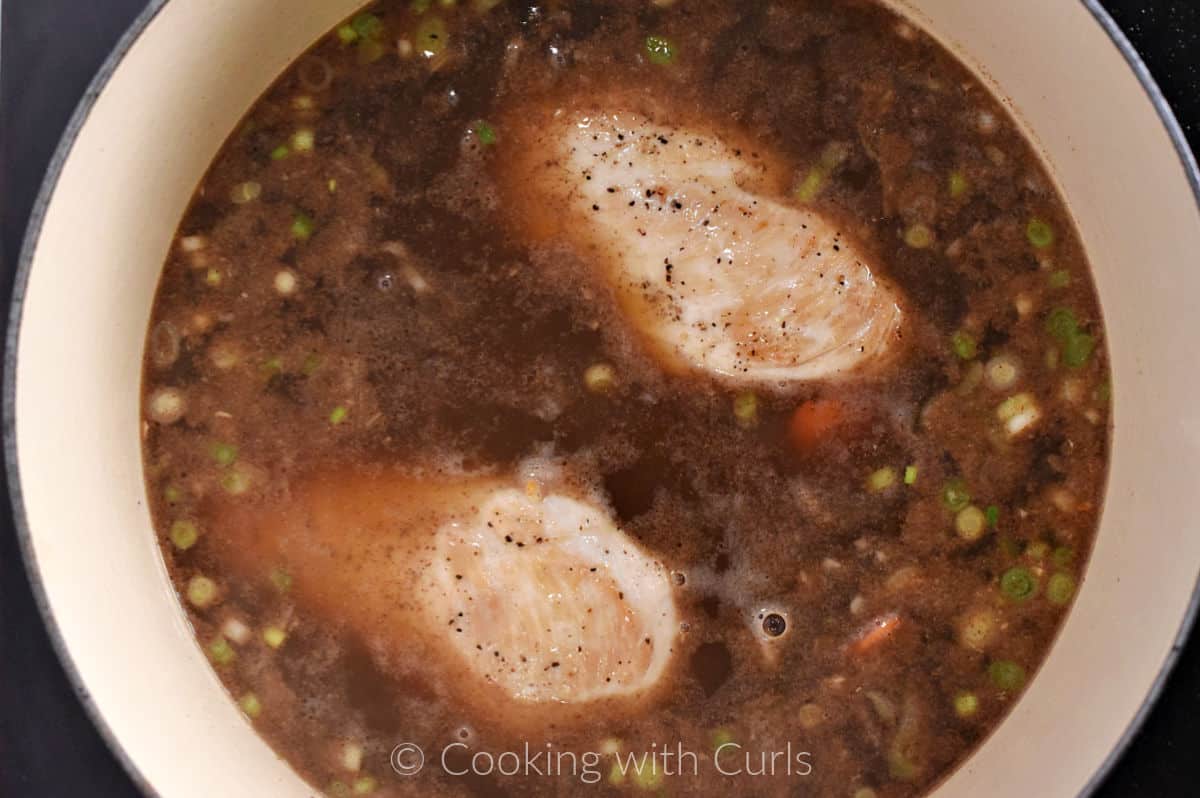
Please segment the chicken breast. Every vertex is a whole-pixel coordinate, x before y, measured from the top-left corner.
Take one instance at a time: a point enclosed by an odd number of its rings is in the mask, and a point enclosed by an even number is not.
[[[374,475],[341,472],[320,475],[295,489],[290,502],[251,510],[228,508],[227,551],[247,578],[262,579],[270,563],[286,571],[305,612],[316,612],[357,632],[387,659],[412,654],[433,664],[438,682],[448,684],[474,704],[487,703],[501,715],[507,706],[582,702],[635,695],[654,687],[668,666],[679,625],[667,569],[616,527],[607,510],[565,489],[545,495],[494,478],[420,479],[396,474]]]
[[[518,128],[519,155],[503,168],[515,211],[533,234],[564,236],[588,255],[614,291],[629,320],[669,369],[704,371],[731,383],[832,379],[861,374],[884,363],[897,349],[903,316],[897,292],[873,270],[868,255],[830,220],[785,198],[779,159],[738,146],[699,126],[672,126],[620,108],[599,112],[583,109],[528,116]]]
[[[442,527],[436,537],[436,553],[427,575],[425,611],[429,623],[455,628],[450,643],[475,674],[502,687],[513,699],[532,701],[584,701],[639,692],[653,685],[666,667],[678,625],[666,571],[616,528],[604,510],[561,494],[534,499],[514,488],[491,491],[475,516]]]

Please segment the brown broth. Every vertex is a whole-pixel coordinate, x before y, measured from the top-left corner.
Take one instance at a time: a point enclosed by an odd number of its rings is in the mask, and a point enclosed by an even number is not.
[[[257,697],[256,729],[310,782],[332,794],[487,795],[628,794],[661,786],[609,779],[614,757],[597,753],[596,786],[583,779],[585,760],[559,761],[564,774],[454,776],[443,772],[438,753],[471,731],[449,764],[463,766],[461,750],[598,752],[615,737],[625,752],[688,751],[683,774],[660,779],[665,794],[729,794],[909,797],[927,792],[991,733],[1020,695],[1021,685],[999,687],[997,662],[1017,663],[1029,678],[1047,653],[1070,599],[1047,594],[1080,580],[1103,500],[1109,430],[1107,361],[1098,299],[1069,212],[1028,141],[989,91],[942,47],[875,3],[855,0],[614,2],[503,2],[488,11],[382,0],[371,9],[383,32],[347,45],[330,34],[275,83],[224,146],[183,219],[156,296],[144,375],[146,480],[164,555],[205,650],[219,638],[215,666],[234,697]],[[650,356],[611,298],[587,279],[591,256],[557,240],[533,244],[518,234],[500,184],[520,106],[615,85],[645,93],[689,118],[705,116],[759,140],[788,162],[800,186],[834,141],[848,153],[807,202],[864,244],[907,297],[912,324],[903,357],[868,379],[803,383],[758,393],[758,422],[748,430],[731,412],[736,390],[703,374],[669,374]],[[273,512],[317,470],[362,480],[400,464],[449,474],[509,472],[531,457],[555,462],[609,504],[622,529],[680,573],[675,596],[684,625],[664,689],[640,701],[563,707],[546,728],[521,734],[444,695],[427,664],[381,656],[378,642],[311,604],[270,562],[234,568],[246,531],[229,523],[230,501]],[[812,399],[840,401],[854,420],[826,443],[799,454],[787,431],[794,409]],[[994,520],[975,541],[957,534],[944,488],[956,479]],[[713,765],[714,734],[742,745],[721,760],[727,768],[778,750],[773,776],[722,776]],[[1034,395],[1042,416],[1028,433],[1007,437],[996,412],[1006,397]],[[784,608],[789,628],[768,664],[752,628],[757,607]],[[435,15],[450,33],[435,59],[397,50]],[[409,779],[393,774],[388,753],[407,740],[425,748],[426,771]],[[996,391],[978,371],[1001,354],[1020,364],[1016,385]],[[619,388],[603,396],[587,391],[582,374],[600,361],[616,368]],[[187,404],[179,420],[156,422],[151,407],[163,388],[175,388]],[[994,619],[994,640],[965,646],[964,618],[979,610]],[[187,602],[189,582],[199,574],[214,580],[219,600],[200,609]],[[645,58],[649,33],[670,37],[676,57],[665,67]],[[896,631],[866,652],[858,641],[878,621],[897,617]],[[361,772],[347,772],[335,752],[347,740],[363,747]],[[1010,599],[1017,567],[1038,583],[1032,598]],[[181,518],[200,530],[195,544],[181,549],[171,538]],[[894,484],[875,493],[866,482],[877,469],[893,468]],[[963,359],[952,341],[966,330],[976,351]],[[272,625],[287,630],[278,650],[260,637]],[[912,246],[915,225],[934,232],[931,246]],[[232,617],[251,632],[242,644],[223,625]],[[955,712],[963,692],[978,702],[969,718]],[[1048,224],[1053,242],[1036,241],[1035,218]],[[276,286],[281,272],[296,280],[288,295]]]

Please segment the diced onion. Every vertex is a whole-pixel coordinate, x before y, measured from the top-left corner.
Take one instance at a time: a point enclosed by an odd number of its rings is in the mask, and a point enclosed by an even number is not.
[[[186,400],[184,394],[178,389],[171,387],[164,387],[154,391],[149,399],[148,408],[148,413],[151,419],[160,424],[168,425],[177,422],[186,413]]]
[[[180,338],[178,330],[169,321],[161,321],[152,328],[149,338],[149,349],[152,362],[157,368],[167,368],[175,363],[180,353]]]
[[[584,372],[584,380],[587,390],[596,394],[604,394],[610,392],[616,385],[616,371],[609,363],[599,363],[591,366]]]
[[[277,293],[284,296],[289,296],[295,292],[297,285],[297,279],[295,273],[288,269],[282,269],[276,273],[273,282],[274,287]]]
[[[341,747],[338,757],[339,763],[343,769],[352,772],[357,772],[361,769],[363,757],[363,750],[362,746],[354,742],[346,742]]]
[[[260,183],[253,181],[247,181],[234,186],[230,193],[230,200],[234,203],[239,205],[248,203],[257,199],[262,194],[262,187]]]
[[[226,638],[239,645],[243,645],[251,639],[252,635],[251,629],[243,622],[239,619],[234,617],[230,617],[224,623],[221,628],[221,632]]]
[[[1041,418],[1041,412],[1035,397],[1029,393],[1019,393],[1007,399],[997,407],[996,416],[1002,423],[1009,437],[1015,437],[1036,423]]]
[[[1020,378],[1020,368],[1016,360],[1006,355],[997,355],[989,360],[986,366],[986,377],[989,384],[993,389],[1003,391],[1012,388]]]

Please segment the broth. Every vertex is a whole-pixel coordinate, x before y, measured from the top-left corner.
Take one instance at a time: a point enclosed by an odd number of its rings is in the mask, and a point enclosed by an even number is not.
[[[225,144],[184,216],[156,295],[144,369],[144,471],[163,554],[204,651],[252,724],[299,773],[328,795],[792,794],[888,798],[923,794],[937,784],[1001,722],[1046,654],[1080,581],[1103,502],[1110,418],[1103,324],[1085,253],[1053,182],[1003,106],[946,49],[877,3],[856,0],[379,2],[326,36],[281,76]],[[400,743],[419,745],[426,767],[409,776]]]

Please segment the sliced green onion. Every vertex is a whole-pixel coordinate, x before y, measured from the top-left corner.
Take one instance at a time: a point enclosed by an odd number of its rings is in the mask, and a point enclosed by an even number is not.
[[[1052,562],[1059,568],[1066,568],[1073,564],[1075,557],[1075,552],[1070,546],[1062,546],[1055,549],[1052,555]]]
[[[647,56],[651,63],[659,65],[665,65],[671,63],[675,57],[676,53],[675,45],[665,36],[651,34],[644,39],[644,46]]]
[[[334,408],[329,417],[330,424],[336,426],[342,424],[346,419],[348,415],[348,409],[344,406],[339,406]]]
[[[235,496],[244,494],[250,489],[252,480],[249,472],[239,466],[236,465],[223,475],[220,481],[222,489],[231,495]]]
[[[387,49],[383,43],[379,40],[374,38],[360,40],[357,52],[357,59],[360,64],[370,64],[377,61],[386,54]]]
[[[196,575],[189,580],[187,587],[187,597],[189,602],[198,608],[202,609],[212,605],[216,600],[218,592],[216,584],[210,579],[202,575]]]
[[[298,152],[307,152],[312,151],[315,147],[315,134],[311,129],[303,128],[295,132],[291,138],[291,148]]]
[[[732,744],[735,740],[732,731],[726,728],[718,728],[712,733],[711,740],[712,747],[714,751],[720,749],[724,746]]]
[[[955,512],[961,511],[971,502],[971,496],[964,481],[957,478],[951,480],[944,485],[942,496],[943,501],[947,508]]]
[[[237,185],[230,191],[230,199],[233,203],[241,205],[254,201],[262,194],[262,187],[260,183],[253,181],[247,181]]]
[[[1067,308],[1056,308],[1049,313],[1046,319],[1046,328],[1050,335],[1056,339],[1063,342],[1078,332],[1078,322],[1074,312]]]
[[[794,192],[795,197],[802,203],[809,203],[816,199],[822,191],[825,179],[823,171],[817,168],[813,168],[806,175],[797,187]]]
[[[493,127],[487,121],[481,120],[474,125],[474,132],[480,144],[484,146],[494,145],[497,141],[497,135]]]
[[[286,144],[281,144],[271,151],[270,158],[277,161],[285,159],[290,155],[290,149]]]
[[[167,485],[163,491],[163,497],[166,502],[170,504],[175,504],[181,501],[183,497],[182,492],[176,485]]]
[[[1029,241],[1036,248],[1043,249],[1052,245],[1055,240],[1055,235],[1052,227],[1046,222],[1040,219],[1034,218],[1029,221],[1026,228],[1026,234]]]
[[[230,466],[237,460],[238,454],[237,446],[225,443],[214,443],[211,448],[211,453],[214,460],[221,466]]]
[[[979,702],[977,697],[972,693],[963,691],[955,695],[953,702],[955,713],[961,718],[967,718],[975,715],[979,707]]]
[[[292,236],[301,241],[307,241],[312,235],[315,229],[315,223],[311,218],[302,213],[298,213],[295,217],[291,229]]]
[[[989,527],[996,527],[998,524],[1000,512],[998,507],[995,505],[989,505],[985,511],[985,517]]]
[[[1091,335],[1081,332],[1076,332],[1064,341],[1062,354],[1064,363],[1070,368],[1080,368],[1087,363],[1095,349],[1095,340]]]
[[[646,48],[646,58],[653,64],[663,65],[670,64],[676,57],[676,47],[669,37],[653,34],[646,37],[644,44]]]
[[[377,781],[373,778],[369,776],[361,776],[354,781],[351,788],[354,795],[367,795],[373,793],[377,786]]]
[[[882,467],[871,473],[866,480],[866,484],[869,491],[877,493],[885,490],[891,487],[896,481],[896,473],[894,469],[890,467]]]
[[[1053,604],[1064,605],[1068,603],[1074,595],[1076,587],[1075,579],[1071,575],[1064,573],[1056,573],[1048,580],[1046,591],[1046,597]]]
[[[440,54],[445,48],[448,36],[447,29],[444,22],[438,17],[432,16],[424,19],[415,31],[415,45],[419,52],[427,58],[432,58]]]
[[[988,669],[989,677],[995,686],[1002,690],[1009,691],[1018,689],[1024,684],[1026,676],[1024,668],[1011,660],[996,660],[991,663]]]
[[[281,593],[285,593],[289,591],[293,583],[292,576],[280,568],[273,568],[269,573],[268,578],[276,589]]]
[[[205,278],[205,283],[211,287],[218,287],[222,281],[222,276],[220,271],[215,268],[210,268],[206,271]]]
[[[906,755],[902,747],[897,743],[893,743],[887,754],[889,773],[893,778],[902,781],[910,781],[917,777],[918,771],[916,764]]]
[[[184,519],[180,519],[175,521],[171,526],[169,535],[170,539],[175,547],[182,551],[189,549],[198,541],[198,526],[192,521]]]
[[[208,649],[209,655],[213,662],[219,665],[226,665],[232,662],[236,657],[236,653],[231,645],[222,637],[218,637],[210,643]]]
[[[1055,289],[1060,289],[1068,287],[1071,282],[1071,273],[1067,270],[1064,269],[1051,272],[1047,277],[1047,281],[1050,288]]]
[[[1018,602],[1027,600],[1035,594],[1038,585],[1036,577],[1026,568],[1018,566],[1010,569],[1003,574],[1000,581],[1001,591],[1009,598]]]
[[[368,39],[372,39],[380,37],[384,31],[384,26],[380,19],[375,15],[368,13],[363,13],[355,17],[351,23],[352,28],[358,36]]]
[[[960,198],[966,194],[970,188],[970,183],[964,174],[960,171],[955,171],[950,174],[948,183],[950,196],[955,199]]]
[[[734,397],[733,404],[733,411],[737,424],[743,428],[752,428],[758,423],[759,407],[759,401],[757,395],[752,392],[743,392]]]
[[[282,358],[278,356],[274,356],[263,362],[260,370],[263,376],[269,378],[274,375],[282,372],[284,366]]]
[[[251,718],[256,718],[261,714],[262,706],[258,697],[252,692],[247,692],[239,701],[239,706],[246,715]]]
[[[974,505],[969,505],[958,512],[955,519],[955,528],[960,538],[969,541],[978,540],[984,533],[987,527],[986,518],[984,512]]]
[[[975,358],[977,354],[977,343],[975,339],[972,335],[965,331],[960,330],[954,333],[951,339],[951,342],[954,353],[962,360],[971,360]]]
[[[933,231],[926,224],[916,223],[911,226],[905,231],[904,238],[906,244],[910,247],[916,249],[925,249],[933,245],[935,239]]]
[[[353,43],[359,38],[357,33],[351,24],[345,24],[338,27],[337,32],[338,38],[342,45],[348,45]]]
[[[903,479],[905,485],[914,485],[918,476],[918,469],[916,465],[909,465],[905,467]]]
[[[849,158],[852,152],[851,144],[841,141],[832,141],[823,148],[818,167],[827,174],[836,170]]]
[[[648,757],[639,762],[635,762],[631,770],[633,783],[639,788],[645,790],[655,790],[662,786],[664,770],[658,767],[654,758]]]
[[[419,15],[424,13],[429,10],[432,4],[432,0],[412,0],[409,7],[413,13]]]
[[[1025,550],[1025,555],[1031,559],[1037,561],[1044,560],[1050,552],[1050,548],[1048,544],[1043,541],[1036,541],[1029,544]]]
[[[277,626],[267,626],[262,633],[262,637],[265,644],[274,649],[280,648],[286,640],[287,636],[286,632],[281,628]]]

